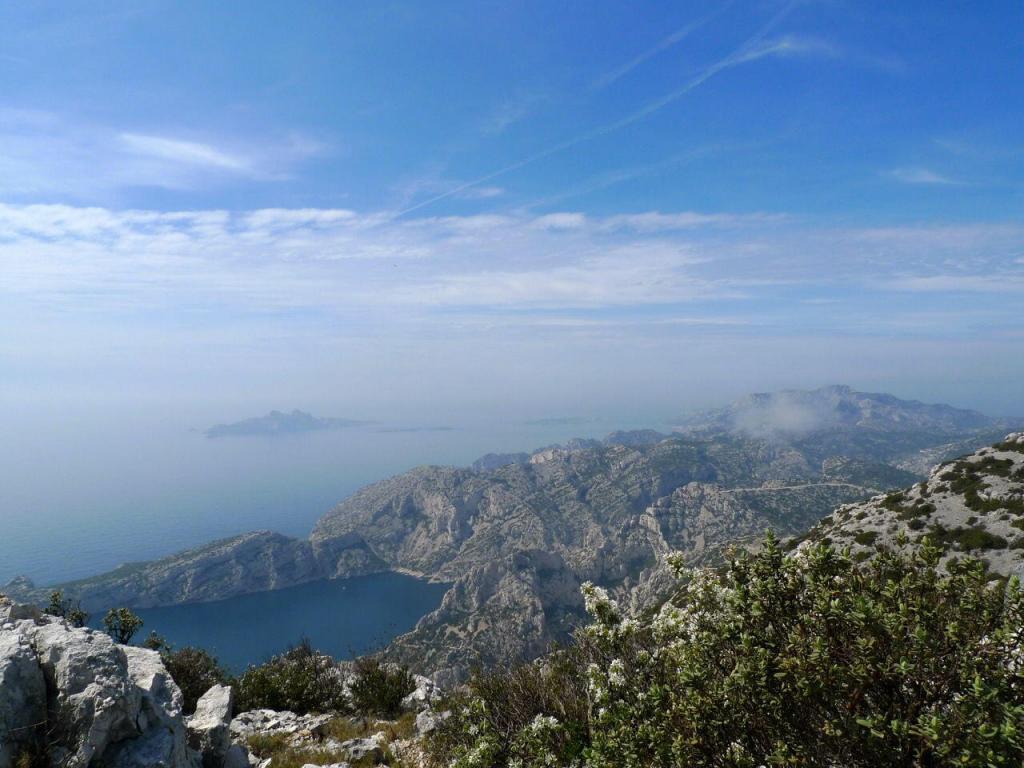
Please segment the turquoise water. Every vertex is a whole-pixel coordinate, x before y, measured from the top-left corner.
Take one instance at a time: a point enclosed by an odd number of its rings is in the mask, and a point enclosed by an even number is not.
[[[215,602],[138,610],[145,623],[135,642],[141,642],[150,631],[155,631],[175,646],[194,645],[210,650],[233,672],[241,672],[249,663],[258,663],[306,637],[318,649],[340,659],[378,649],[396,636],[412,629],[420,618],[437,607],[447,587],[397,573],[384,573],[341,580],[326,580],[275,591],[246,595]]]

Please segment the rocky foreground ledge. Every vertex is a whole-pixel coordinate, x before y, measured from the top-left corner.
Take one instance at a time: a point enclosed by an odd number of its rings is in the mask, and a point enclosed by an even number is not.
[[[63,619],[43,614],[39,609],[0,597],[0,768],[48,764],[70,768],[271,768],[274,759],[261,755],[260,745],[270,744],[308,760],[308,765],[363,766],[385,763],[391,755],[402,755],[403,765],[418,765],[417,737],[433,729],[436,719],[431,707],[440,692],[427,678],[417,678],[417,689],[404,700],[406,729],[387,722],[263,710],[235,714],[231,687],[215,685],[200,700],[194,715],[184,716],[182,695],[156,651],[115,643],[106,633],[71,626]],[[361,738],[337,738],[345,734],[363,733]]]

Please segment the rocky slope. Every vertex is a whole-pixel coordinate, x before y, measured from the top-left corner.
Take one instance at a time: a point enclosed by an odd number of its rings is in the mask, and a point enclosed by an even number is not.
[[[392,645],[398,654],[417,667],[442,671],[442,680],[457,678],[475,664],[501,663],[534,655],[554,640],[562,640],[583,615],[578,586],[584,579],[599,583],[624,596],[644,584],[650,601],[661,593],[651,584],[663,553],[681,550],[693,565],[714,562],[727,544],[759,538],[769,528],[784,535],[800,532],[837,504],[866,497],[883,488],[912,481],[914,477],[888,466],[837,461],[815,466],[791,447],[735,436],[707,438],[670,438],[638,447],[615,444],[571,450],[552,448],[535,453],[527,463],[511,463],[488,472],[429,466],[363,489],[320,520],[311,539],[317,546],[357,532],[386,563],[455,582],[440,607]]]
[[[899,549],[918,545],[926,535],[943,549],[943,563],[968,555],[981,559],[996,574],[1024,574],[1024,433],[1014,433],[994,445],[953,461],[936,466],[925,480],[903,491],[876,496],[865,502],[842,506],[811,529],[802,539],[810,541],[828,540],[835,544],[850,547],[856,557],[867,557],[878,548]]]
[[[293,539],[273,532],[261,531],[222,540],[156,561],[128,564],[98,576],[57,585],[69,597],[80,602],[85,610],[95,612],[117,605],[138,608],[222,599],[242,594],[277,589],[337,575],[351,576],[384,570],[387,566],[357,534],[336,537],[327,543]],[[28,579],[20,578],[0,587],[1,591],[19,599],[44,605],[52,587],[38,587]]]

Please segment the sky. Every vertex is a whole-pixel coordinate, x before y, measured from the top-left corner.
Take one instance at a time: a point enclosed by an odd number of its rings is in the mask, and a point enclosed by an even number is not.
[[[455,418],[464,413],[511,419],[604,414],[663,417],[753,391],[837,383],[1011,415],[1024,414],[1024,9],[1020,2],[562,2],[101,2],[0,4],[0,403],[7,414],[49,414],[108,409],[219,414],[215,421],[296,407],[347,417]]]

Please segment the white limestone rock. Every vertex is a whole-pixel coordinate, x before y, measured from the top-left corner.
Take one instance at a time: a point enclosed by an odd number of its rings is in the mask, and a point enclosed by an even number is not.
[[[4,624],[12,628],[0,633],[0,768],[10,768],[21,748],[31,740],[36,726],[46,720],[46,690],[44,678],[32,648],[21,634],[14,632],[12,624]]]
[[[88,629],[72,627],[62,619],[43,615],[37,609],[0,600],[0,768],[7,768],[19,746],[19,738],[9,732],[28,733],[23,726],[37,724],[47,735],[51,762],[64,768],[83,768],[100,764],[114,768],[196,768],[196,755],[187,748],[181,710],[181,694],[154,651],[117,645],[107,635]]]
[[[227,753],[231,746],[231,723],[234,697],[231,686],[214,685],[198,701],[195,713],[187,721],[189,746],[201,754],[204,768],[218,768],[224,764]]]
[[[439,724],[451,716],[451,711],[446,711],[439,713],[429,709],[421,711],[417,716],[415,723],[415,729],[417,736],[424,736],[436,730]]]
[[[416,686],[415,690],[404,698],[401,703],[403,708],[409,711],[421,711],[428,708],[439,698],[441,690],[433,680],[427,677],[420,675],[414,675],[414,681]]]
[[[353,761],[359,763],[369,760],[374,764],[379,764],[383,762],[385,755],[381,744],[381,740],[376,737],[357,739],[352,739],[342,742],[341,749],[347,753],[349,758]]]

